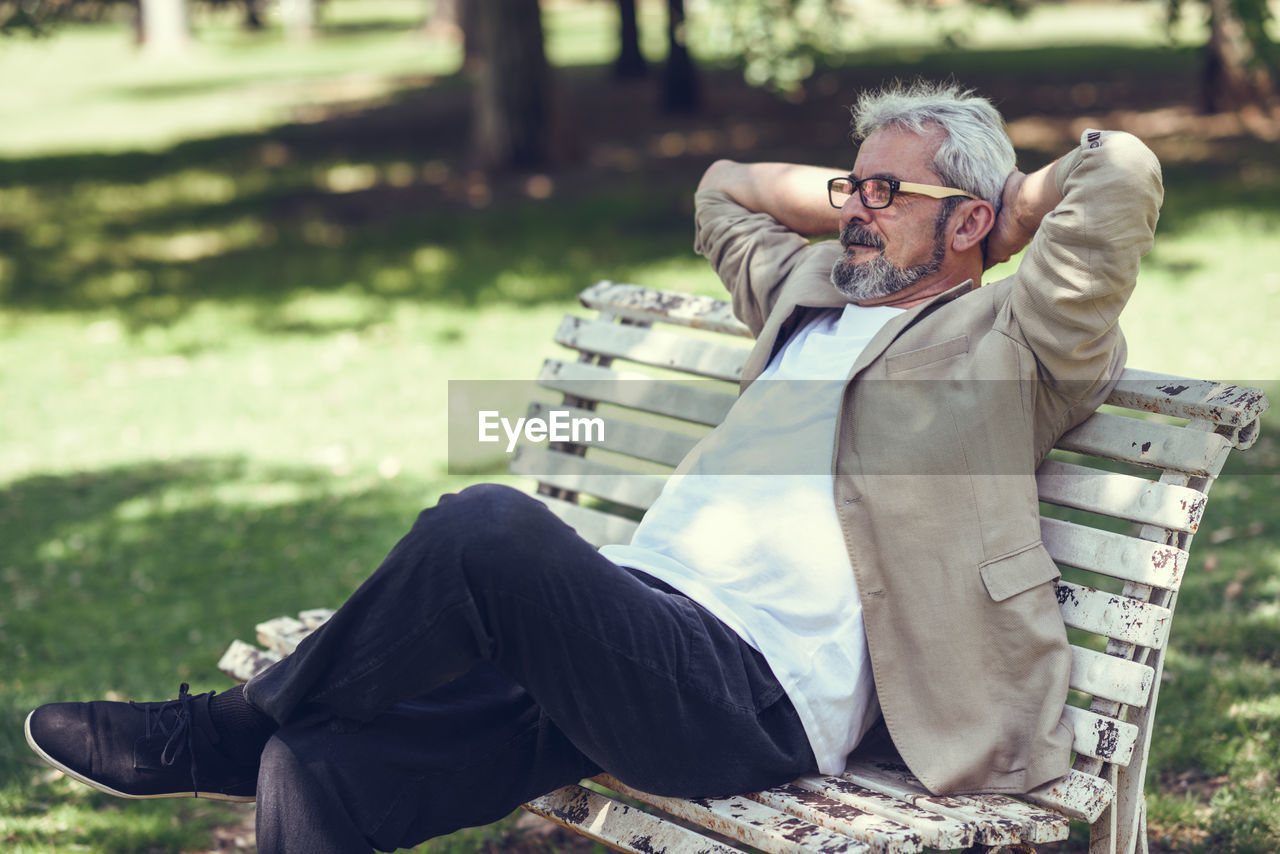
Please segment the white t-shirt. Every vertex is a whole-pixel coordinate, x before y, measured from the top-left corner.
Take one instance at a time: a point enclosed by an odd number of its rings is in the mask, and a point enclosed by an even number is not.
[[[822,773],[841,773],[848,755],[879,715],[859,596],[835,509],[832,464],[841,394],[855,360],[874,335],[900,309],[851,305],[822,313],[791,336],[758,379],[738,399],[722,423],[693,448],[644,517],[629,545],[603,546],[601,553],[616,563],[639,569],[669,584],[702,605],[762,653],[797,710]]]

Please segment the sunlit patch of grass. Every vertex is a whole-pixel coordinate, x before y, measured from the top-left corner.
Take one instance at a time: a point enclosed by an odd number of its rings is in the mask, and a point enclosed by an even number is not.
[[[0,815],[0,839],[8,852],[32,852],[59,849],[98,852],[138,852],[185,849],[208,839],[213,827],[225,821],[230,808],[188,803],[179,805],[172,802],[110,802],[104,797],[83,797],[68,783],[44,785],[34,796],[48,798],[47,802],[23,799],[24,806],[40,805],[41,809]]]

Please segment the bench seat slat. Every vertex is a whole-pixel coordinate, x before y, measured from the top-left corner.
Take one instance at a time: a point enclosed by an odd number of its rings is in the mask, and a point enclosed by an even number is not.
[[[1231,444],[1226,437],[1216,433],[1124,416],[1099,412],[1063,435],[1055,447],[1091,456],[1205,476],[1220,469],[1223,458],[1231,449]]]
[[[692,851],[702,854],[741,854],[740,850],[709,838],[704,835],[577,785],[570,785],[534,799],[523,806],[527,811],[569,828],[607,846],[632,854],[679,854]]]
[[[217,670],[240,682],[246,682],[262,670],[281,659],[280,655],[270,651],[266,651],[237,639],[232,641],[217,663]]]
[[[1135,725],[1072,706],[1064,706],[1064,717],[1070,721],[1074,731],[1073,749],[1078,753],[1122,766],[1128,766],[1138,739],[1138,730]]]
[[[850,762],[842,776],[855,784],[907,802],[926,810],[970,824],[975,828],[975,842],[993,846],[1021,842],[1025,824],[1021,820],[1005,817],[974,804],[961,797],[932,795],[901,764],[876,760],[855,760]],[[1059,838],[1066,836],[1065,830]]]
[[[906,825],[832,798],[823,793],[788,784],[746,796],[780,811],[873,845],[880,854],[914,854],[925,847],[921,835]]]
[[[719,332],[740,337],[751,337],[750,330],[734,316],[731,305],[720,299],[692,294],[656,291],[636,285],[601,280],[581,293],[578,300],[585,306],[603,313],[644,323],[664,323]]]
[[[273,652],[283,656],[291,654],[296,648],[298,644],[311,630],[301,621],[292,617],[282,616],[258,624],[255,628],[257,639],[260,644]]]
[[[749,349],[741,346],[733,347],[711,341],[694,338],[688,333],[681,335],[646,326],[622,325],[615,322],[593,321],[573,316],[565,316],[555,337],[557,343],[579,351],[678,371],[696,376],[738,383]]]
[[[1023,841],[1037,843],[1057,841],[1066,838],[1069,834],[1069,820],[1057,812],[1050,812],[1012,797],[993,793],[991,794],[976,794],[963,796],[962,800],[972,803],[979,808],[1001,816],[1006,819],[1021,822]]]
[[[298,619],[308,631],[313,631],[329,619],[336,612],[332,609],[322,608],[316,608],[303,611],[299,613]]]
[[[1112,594],[1092,588],[1061,581],[1057,585],[1057,596],[1061,613],[1067,626],[1120,641],[1154,649],[1163,648],[1167,638],[1171,612],[1167,608],[1120,595]]]
[[[651,805],[682,819],[693,822],[771,854],[868,854],[874,850],[870,845],[838,834],[745,797],[686,799],[658,796],[635,789],[607,775],[593,778],[602,785],[619,793]]]
[[[1070,687],[1082,693],[1131,706],[1146,707],[1154,677],[1154,669],[1147,665],[1073,645],[1071,649],[1072,658],[1070,680]]]
[[[836,801],[891,820],[908,827],[919,836],[924,845],[930,848],[947,850],[965,848],[973,844],[976,830],[972,824],[939,814],[883,793],[871,790],[841,777],[808,775],[795,780],[792,786],[817,793]]]
[[[590,508],[547,495],[537,494],[533,497],[544,503],[585,540],[597,547],[611,543],[628,543],[638,524],[632,520]]]
[[[1205,494],[1191,488],[1152,481],[1130,475],[1111,473],[1054,460],[1046,460],[1036,474],[1040,498],[1050,503],[1097,513],[1178,532],[1193,533],[1197,530],[1206,501]]]
[[[575,455],[530,445],[518,445],[509,466],[512,473],[535,478],[540,482],[554,487],[582,493],[642,510],[650,506],[662,490],[665,479],[657,475],[632,472],[622,468]]]
[[[1111,784],[1103,778],[1072,769],[1067,775],[1036,788],[1024,796],[1028,802],[1060,812],[1069,817],[1091,824],[1098,820],[1108,805],[1114,800],[1115,792]]]
[[[1189,554],[1178,547],[1143,540],[1136,537],[1096,529],[1077,523],[1042,517],[1040,523],[1042,540],[1051,557],[1058,563],[1124,580],[1170,590],[1179,589]]]
[[[611,404],[710,426],[719,424],[737,398],[733,393],[712,391],[708,388],[659,379],[635,372],[615,371],[608,368],[582,363],[546,360],[537,381],[541,387],[588,400]]]
[[[527,412],[527,417],[544,417],[552,410],[566,413],[568,418],[600,418],[603,422],[603,437],[598,441],[592,441],[589,446],[647,461],[675,467],[693,447],[701,437],[667,430],[653,425],[641,424],[612,416],[609,412],[602,412],[564,405],[557,405],[538,402],[531,404]]]

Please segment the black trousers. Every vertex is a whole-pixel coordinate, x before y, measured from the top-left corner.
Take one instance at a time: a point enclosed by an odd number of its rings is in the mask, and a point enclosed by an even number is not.
[[[780,784],[814,768],[815,761],[797,714],[761,655],[698,604],[653,578],[609,562],[539,502],[513,489],[491,485],[468,488],[424,512],[379,568],[330,619],[290,656],[247,683],[246,698],[281,724],[264,751],[258,785],[258,847],[262,854],[395,850],[463,827],[491,823],[536,796],[603,770],[652,793],[689,797],[737,794]]]

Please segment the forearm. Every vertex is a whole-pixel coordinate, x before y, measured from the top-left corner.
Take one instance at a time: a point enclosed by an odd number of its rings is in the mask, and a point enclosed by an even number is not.
[[[1061,162],[1061,158],[1029,174],[1016,171],[1009,175],[1002,194],[1001,208],[989,238],[986,255],[986,267],[1008,260],[1028,244],[1039,228],[1042,221],[1063,199],[1056,178],[1056,170]]]
[[[1054,209],[1063,199],[1055,176],[1056,170],[1061,162],[1060,158],[1022,178],[1009,213],[1028,241],[1038,229],[1044,217]]]
[[[767,213],[796,233],[808,236],[833,234],[839,231],[839,211],[831,207],[827,197],[826,182],[831,178],[845,174],[839,169],[781,163],[742,163],[720,159],[707,170],[698,186],[698,190],[713,189],[723,191],[742,207],[755,212]]]

